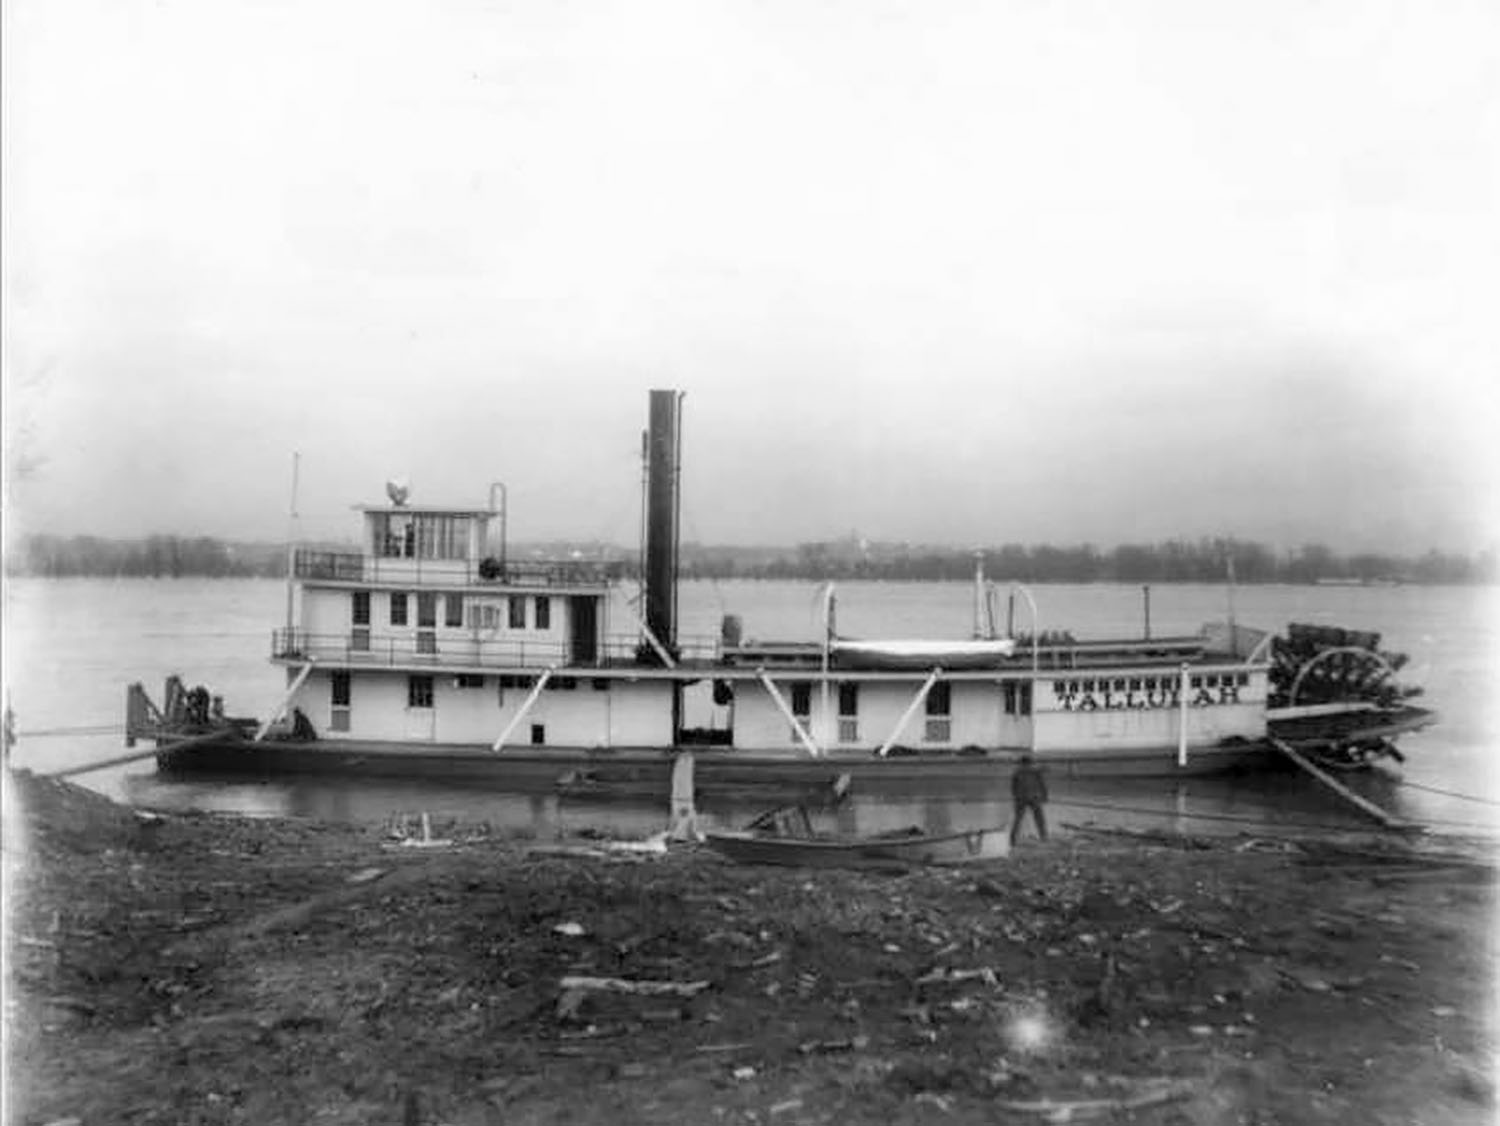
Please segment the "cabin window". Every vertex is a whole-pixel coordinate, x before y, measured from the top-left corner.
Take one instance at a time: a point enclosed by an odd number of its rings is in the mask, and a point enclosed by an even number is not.
[[[408,679],[408,708],[432,708],[434,695],[433,688],[433,677],[429,675],[410,675]]]
[[[330,680],[331,705],[330,722],[330,731],[346,732],[350,730],[351,678],[347,671],[338,670],[331,673]]]
[[[933,684],[927,695],[925,703],[926,715],[924,734],[924,741],[943,743],[951,741],[951,683],[944,681],[939,681]]]
[[[390,625],[395,626],[404,626],[408,624],[408,595],[404,592],[393,592],[390,596]]]
[[[1033,686],[1030,681],[1006,681],[1002,687],[1002,691],[1005,714],[1010,715],[1026,716],[1032,714],[1032,698]]]
[[[610,680],[606,678],[597,677],[592,679],[592,686],[595,691],[608,691],[610,688]]]
[[[1002,684],[1003,709],[1005,714],[1010,715],[1016,714],[1017,706],[1017,681],[1007,681]]]
[[[455,594],[447,594],[445,598],[445,625],[450,628],[462,628],[464,621],[464,601],[463,596]]]
[[[544,630],[550,628],[550,596],[536,596],[535,601],[535,629]]]
[[[485,678],[481,675],[473,674],[459,674],[455,676],[455,687],[462,689],[483,689]]]
[[[838,738],[841,743],[852,743],[858,741],[858,684],[854,682],[846,682],[839,685],[838,696]]]
[[[541,745],[545,744],[545,726],[542,724],[532,724],[530,727],[530,740],[532,745]]]
[[[370,616],[371,608],[370,591],[357,591],[352,593],[351,621],[354,626],[363,626],[368,627],[371,623]]]
[[[513,629],[524,629],[526,625],[525,598],[521,596],[510,596],[509,601],[509,626]]]
[[[498,605],[492,603],[470,604],[471,627],[488,631],[498,630],[501,625],[501,609]]]
[[[416,651],[420,654],[432,654],[437,652],[436,635],[435,631],[437,616],[437,594],[430,592],[418,592],[417,597],[417,621],[418,627]]]
[[[437,595],[430,592],[420,592],[417,596],[417,624],[419,628],[435,628],[437,612]]]

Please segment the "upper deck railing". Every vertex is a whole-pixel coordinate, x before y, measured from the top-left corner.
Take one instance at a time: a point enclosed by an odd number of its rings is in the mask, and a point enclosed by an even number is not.
[[[504,563],[492,558],[475,563],[464,560],[427,559],[396,556],[372,556],[354,552],[324,551],[298,548],[294,556],[294,576],[299,579],[359,582],[390,582],[447,585],[550,587],[605,587],[622,577],[624,564],[617,561],[553,560],[508,560]]]
[[[435,631],[398,634],[376,634],[357,628],[347,633],[329,634],[276,628],[272,636],[272,656],[284,659],[303,659],[377,667],[489,668],[510,669],[550,666],[601,667],[635,663],[644,643],[635,635],[610,635],[590,653],[566,640],[508,639],[439,636]],[[700,663],[718,660],[718,639],[710,637],[691,637],[679,640],[679,657],[685,663]]]

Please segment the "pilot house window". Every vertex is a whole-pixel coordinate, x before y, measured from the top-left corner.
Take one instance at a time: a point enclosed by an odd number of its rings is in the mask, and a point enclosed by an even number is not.
[[[383,557],[458,560],[466,559],[468,553],[470,516],[402,512],[378,514],[375,518],[375,542],[377,554]]]

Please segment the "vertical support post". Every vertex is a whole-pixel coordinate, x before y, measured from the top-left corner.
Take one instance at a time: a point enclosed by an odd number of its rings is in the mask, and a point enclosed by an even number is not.
[[[695,758],[690,751],[675,756],[671,778],[671,817],[666,836],[672,840],[703,840],[703,834],[698,824],[695,802]]]
[[[1189,666],[1185,661],[1180,667],[1179,698],[1179,733],[1177,759],[1177,765],[1184,768],[1187,764],[1188,746],[1188,728],[1190,683]]]
[[[1144,624],[1144,639],[1151,640],[1151,592],[1149,583],[1142,586],[1143,598]]]

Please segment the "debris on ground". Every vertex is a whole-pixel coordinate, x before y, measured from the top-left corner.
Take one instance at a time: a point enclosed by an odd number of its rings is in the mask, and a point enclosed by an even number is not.
[[[1373,840],[1272,847],[1232,838],[1181,842],[1109,833],[1075,834],[972,869],[911,869],[899,873],[738,867],[688,844],[631,864],[601,846],[564,842],[561,852],[413,820],[406,832],[456,842],[454,847],[388,851],[389,833],[309,822],[170,813],[151,821],[68,783],[12,773],[5,857],[10,940],[7,1009],[10,1112],[17,1123],[490,1123],[958,1123],[1086,1121],[1147,1123],[1491,1123],[1496,1107],[1491,927],[1495,871],[1472,858],[1413,859]]]

